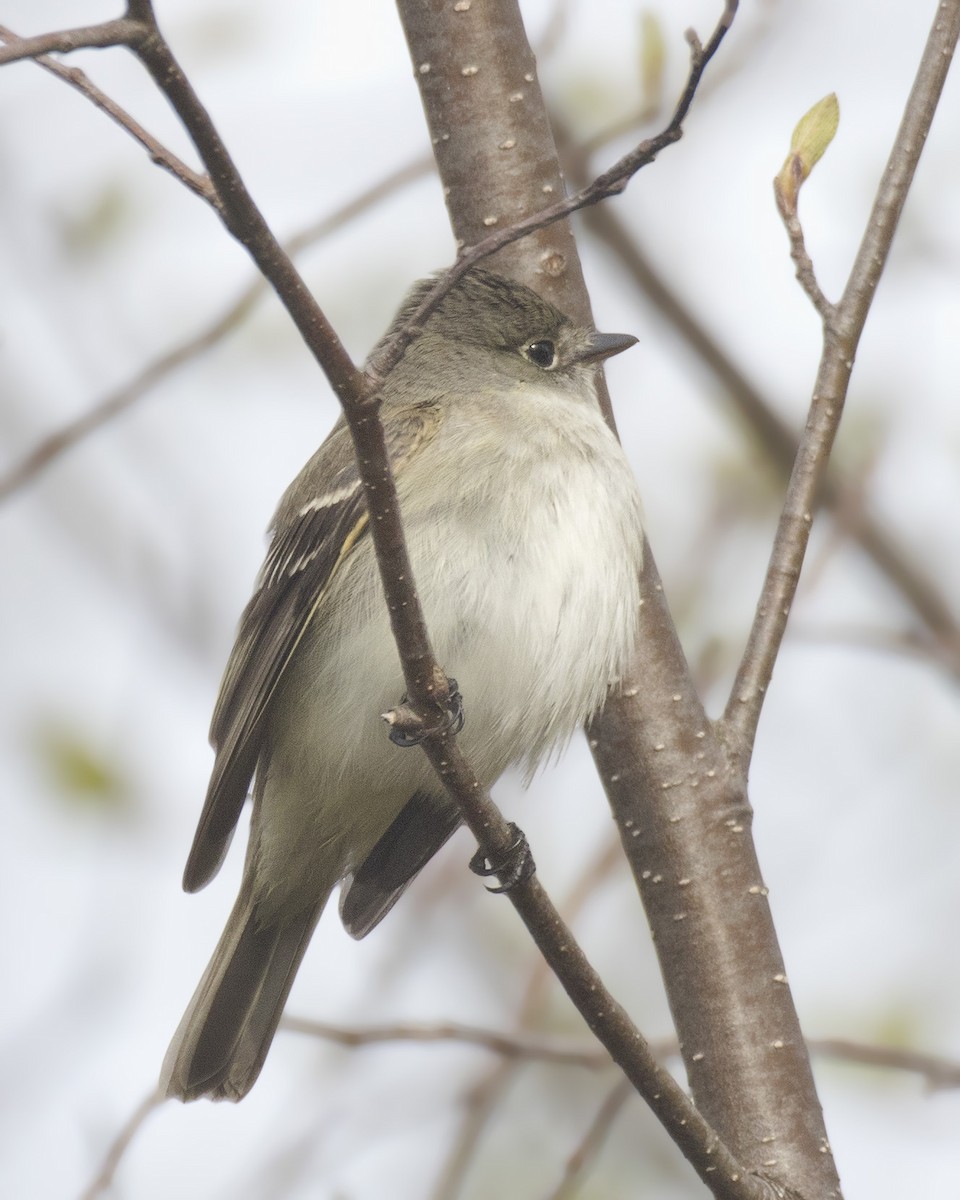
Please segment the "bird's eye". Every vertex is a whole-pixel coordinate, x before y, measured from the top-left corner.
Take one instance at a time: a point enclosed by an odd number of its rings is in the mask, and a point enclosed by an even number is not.
[[[523,353],[531,362],[545,370],[550,370],[556,365],[557,357],[554,341],[542,340],[531,343],[523,348]]]

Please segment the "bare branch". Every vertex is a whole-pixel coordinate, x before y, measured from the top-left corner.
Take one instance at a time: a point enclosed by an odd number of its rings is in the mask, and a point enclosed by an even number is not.
[[[200,331],[175,345],[142,368],[131,378],[81,415],[46,437],[18,463],[0,478],[0,502],[6,499],[116,416],[127,410],[180,367],[219,342],[239,326],[270,287],[262,273],[256,272],[250,282],[221,313]],[[432,159],[424,156],[392,172],[330,214],[306,227],[284,243],[284,251],[293,257],[371,208],[398,189],[428,173],[433,164]],[[209,181],[202,176],[208,189]]]
[[[80,1200],[96,1200],[111,1188],[116,1171],[126,1151],[145,1123],[147,1119],[166,1099],[155,1088],[138,1105],[118,1132],[108,1148],[97,1175],[83,1191]]]
[[[790,203],[780,184],[779,179],[774,179],[774,192],[776,205],[787,232],[789,240],[791,257],[795,265],[797,279],[824,323],[829,323],[835,314],[835,307],[827,298],[820,288],[812,261],[806,247],[804,235],[796,206]]]
[[[218,207],[219,201],[208,178],[196,172],[143,128],[134,118],[97,87],[82,70],[66,66],[45,54],[36,53],[31,56],[39,66],[76,89],[136,140],[147,152],[151,160],[171,174],[192,191],[214,207]],[[0,25],[0,37],[13,48],[41,39],[20,39],[7,27]],[[108,44],[130,44],[125,41]]]
[[[352,1027],[293,1016],[284,1016],[280,1027],[289,1032],[307,1035],[349,1047],[361,1047],[400,1042],[459,1044],[478,1047],[497,1055],[510,1064],[530,1061],[597,1071],[611,1068],[613,1064],[609,1055],[591,1043],[527,1033],[509,1033],[457,1022],[417,1023],[399,1023],[374,1026]],[[948,1058],[919,1051],[839,1038],[817,1038],[806,1041],[811,1052],[840,1061],[920,1075],[933,1090],[960,1089],[960,1062]],[[680,1048],[674,1036],[651,1043],[651,1048],[661,1062],[678,1053]],[[138,1123],[156,1105],[156,1097],[150,1096],[137,1111],[143,1116],[131,1119],[126,1129]]]
[[[49,33],[27,38],[21,38],[8,32],[3,32],[2,36],[6,45],[0,46],[0,66],[25,59],[38,59],[53,52],[69,52],[86,48],[104,48],[121,45],[129,47],[146,34],[145,27],[139,22],[125,17],[96,25]]]
[[[839,1060],[878,1068],[918,1074],[923,1078],[931,1090],[960,1089],[960,1062],[922,1052],[840,1039],[811,1039],[808,1043],[811,1051]]]
[[[660,133],[643,141],[585,187],[568,197],[546,206],[463,249],[455,265],[440,277],[407,322],[381,350],[373,367],[382,378],[399,360],[423,321],[467,269],[521,239],[548,227],[580,210],[624,191],[632,177],[642,168],[652,163],[662,150],[680,140],[683,124],[707,65],[715,54],[732,23],[738,7],[738,0],[726,0],[724,10],[706,46],[693,43],[687,83],[669,122]]]
[[[350,1028],[310,1019],[284,1016],[280,1027],[290,1032],[305,1034],[352,1047],[403,1041],[423,1043],[455,1043],[480,1047],[511,1061],[535,1060],[560,1065],[602,1070],[613,1066],[609,1055],[592,1044],[571,1044],[571,1039],[550,1038],[531,1034],[510,1034],[455,1022],[400,1024]]]
[[[586,226],[614,251],[616,265],[628,273],[651,302],[660,317],[669,322],[724,387],[728,399],[749,426],[777,470],[787,479],[797,454],[798,439],[767,398],[678,294],[672,289],[610,206],[604,205],[590,209],[585,215]],[[854,520],[845,522],[845,533],[857,542],[876,567],[895,586],[931,634],[930,651],[941,667],[960,677],[960,627],[936,580],[925,574],[888,530],[874,520],[861,504]],[[832,465],[816,498],[833,513],[849,512],[851,484]],[[575,182],[584,169],[574,158],[567,171]]]
[[[401,1041],[460,1043],[479,1046],[504,1057],[505,1066],[529,1060],[600,1071],[613,1065],[608,1055],[592,1046],[568,1045],[566,1040],[503,1033],[455,1023],[346,1028],[316,1021],[284,1017],[281,1028],[322,1038],[350,1047]],[[810,1051],[836,1060],[920,1075],[932,1090],[960,1088],[960,1062],[920,1052],[841,1039],[810,1039]],[[165,1101],[155,1089],[136,1107],[111,1141],[97,1174],[83,1192],[79,1200],[96,1200],[111,1187],[119,1164],[151,1113]],[[550,1200],[557,1200],[571,1194],[569,1188],[583,1172],[586,1163],[597,1152],[613,1120],[633,1090],[624,1079],[616,1085],[598,1111],[580,1146],[569,1161],[560,1187],[551,1194]],[[676,1040],[669,1038],[654,1044],[653,1050],[662,1061],[678,1051]]]
[[[795,594],[808,542],[817,493],[827,469],[829,457],[840,420],[858,344],[950,65],[960,30],[960,0],[943,0],[938,9],[858,253],[840,303],[826,314],[824,346],[805,429],[796,458],[753,626],[724,716],[724,723],[748,748],[753,745],[761,709]]]
[[[751,815],[746,793],[746,766],[706,717],[668,611],[649,547],[641,580],[637,650],[621,684],[587,732],[626,853],[645,904],[684,1047],[685,1064],[698,1106],[743,1164],[820,1196],[838,1188],[802,1035],[789,992],[749,826]],[[514,0],[489,0],[471,36],[467,16],[481,6],[429,13],[415,0],[400,0],[403,20],[419,32],[411,47],[413,64],[430,63],[429,80],[439,73],[455,89],[464,62],[477,69],[472,81],[492,80],[493,88],[474,91],[472,108],[464,102],[445,128],[445,96],[420,87],[432,130],[449,133],[438,163],[445,188],[465,172],[476,193],[462,213],[451,204],[456,236],[465,244],[488,246],[482,212],[538,213],[547,197],[538,183],[554,166],[552,137],[526,138],[516,146],[510,172],[509,209],[496,208],[503,186],[487,187],[487,173],[473,170],[478,142],[493,140],[485,106],[497,103],[496,84],[515,79],[529,109],[536,89],[520,18]],[[585,296],[576,294],[573,271],[567,271],[570,296],[561,302],[568,313],[589,311]],[[769,1168],[769,1137],[776,1138],[779,1153],[775,1168]],[[541,263],[532,252],[524,270],[538,279]],[[493,26],[499,36],[484,40],[479,33]],[[700,1176],[716,1191],[719,1180]]]
[[[598,1155],[611,1131],[614,1122],[632,1094],[627,1081],[621,1080],[611,1090],[600,1106],[579,1145],[567,1161],[563,1177],[558,1186],[549,1193],[547,1200],[569,1200],[578,1192],[581,1179],[590,1164]]]
[[[472,1087],[458,1134],[448,1155],[432,1196],[432,1200],[454,1200],[461,1195],[463,1180],[476,1152],[485,1128],[518,1068],[516,1061],[507,1059],[498,1063],[487,1076]],[[567,924],[573,925],[578,915],[598,886],[620,860],[619,847],[613,838],[582,870],[560,905],[560,910]],[[538,957],[535,962],[519,1008],[516,1023],[520,1029],[525,1028],[543,1006],[548,982],[554,978],[543,959]]]

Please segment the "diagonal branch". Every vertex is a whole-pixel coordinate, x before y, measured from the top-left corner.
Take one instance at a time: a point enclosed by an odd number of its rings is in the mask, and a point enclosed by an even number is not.
[[[515,1060],[503,1059],[471,1087],[469,1097],[436,1184],[430,1194],[432,1200],[456,1200],[461,1196],[464,1178],[474,1159],[480,1142],[493,1114],[514,1077],[518,1065]],[[618,844],[611,839],[605,848],[581,869],[571,888],[560,903],[560,909],[568,925],[572,927],[579,913],[595,891],[597,886],[619,860]],[[515,1020],[516,1025],[522,1030],[531,1024],[544,1005],[548,981],[552,976],[543,958],[535,959]],[[658,1056],[663,1054],[662,1048],[655,1045],[653,1050]]]
[[[591,208],[584,217],[587,228],[614,252],[617,267],[631,277],[654,307],[659,317],[668,322],[722,385],[729,400],[763,448],[778,473],[787,481],[798,451],[797,436],[758,387],[661,274],[610,205]],[[911,558],[907,549],[867,511],[860,511],[845,530],[877,568],[899,592],[928,631],[923,640],[942,668],[960,677],[960,624],[936,582]],[[834,514],[849,508],[850,484],[834,466],[825,476],[816,500]],[[583,168],[575,161],[568,171],[575,182]]]
[[[937,5],[936,15],[850,276],[840,301],[832,309],[817,305],[824,318],[824,343],[805,430],[796,458],[752,629],[724,716],[724,724],[741,740],[744,747],[752,747],[762,706],[796,592],[809,537],[817,494],[825,475],[842,412],[859,341],[952,60],[960,30],[960,0],[945,0]]]
[[[116,416],[124,412],[180,367],[217,343],[239,326],[270,287],[264,275],[257,271],[250,282],[223,311],[198,332],[179,342],[142,367],[135,375],[79,416],[48,435],[0,477],[0,503],[24,487],[46,468]],[[282,244],[287,255],[295,256],[328,234],[340,228],[398,189],[426,174],[432,165],[432,159],[421,157],[390,173],[331,213],[307,226]],[[212,187],[204,175],[203,180],[213,196]]]
[[[219,202],[209,180],[193,170],[147,131],[127,112],[97,87],[82,70],[67,66],[35,48],[29,55],[24,49],[28,44],[43,42],[43,38],[21,39],[7,27],[0,25],[0,38],[8,45],[0,47],[0,65],[4,60],[2,56],[5,50],[23,50],[19,58],[31,58],[44,69],[80,92],[139,143],[155,163],[166,170],[196,194],[216,208]],[[121,25],[139,33],[143,30],[139,24],[130,22],[109,22],[112,27]],[[102,43],[106,45],[131,45],[130,38]],[[78,46],[59,46],[58,50],[82,48]]]
[[[663,149],[681,140],[684,122],[706,68],[718,50],[735,17],[739,0],[725,0],[724,10],[705,46],[692,30],[686,34],[692,52],[686,85],[668,123],[660,133],[644,140],[581,190],[493,233],[461,252],[456,264],[440,277],[408,320],[382,348],[368,370],[370,390],[374,393],[418,332],[424,320],[467,269],[517,241],[561,221],[580,210],[623,192],[637,171],[651,164]],[[183,121],[206,165],[214,188],[212,197],[201,192],[217,208],[224,203],[224,192],[239,183],[239,175],[203,107],[160,34],[150,0],[129,0],[126,20],[29,39],[19,39],[8,48],[13,58],[38,57],[51,49],[69,50],[102,45],[124,44],[140,58]],[[219,211],[230,232],[246,246],[263,272],[280,248],[274,237],[263,236],[266,228],[244,190],[230,212]],[[341,402],[352,372],[356,370],[315,304],[317,331],[330,354],[328,366],[320,362]],[[286,271],[282,284],[286,294],[302,303],[305,291]],[[131,133],[135,122],[115,106],[102,106]],[[312,350],[313,342],[292,308],[290,312]],[[136,136],[155,154],[139,127]],[[58,73],[78,86],[62,67]],[[53,70],[59,65],[52,62],[42,64]]]
[[[163,1104],[165,1098],[155,1087],[143,1099],[130,1114],[111,1142],[96,1174],[82,1193],[80,1200],[95,1200],[109,1191],[112,1187],[117,1170],[132,1141],[136,1138],[149,1116]]]
[[[698,1105],[757,1177],[773,1175],[818,1196],[835,1188],[835,1176],[799,1026],[791,1002],[748,826],[744,768],[716,737],[697,697],[650,556],[643,571],[638,652],[619,695],[614,692],[589,734],[624,843],[661,945],[670,945],[671,1006],[684,996],[690,1021],[681,1038]],[[551,137],[528,137],[528,123],[543,128],[542,105],[520,15],[512,0],[428,12],[417,0],[399,0],[413,63],[430,69],[416,72],[432,133],[445,151],[439,162],[444,189],[455,187],[459,172],[467,172],[479,197],[462,212],[451,205],[455,236],[465,244],[486,246],[483,197],[491,197],[488,211],[539,212],[544,200],[543,175],[558,167]],[[524,140],[514,148],[507,189],[496,178],[495,149],[489,115],[517,97],[524,98]],[[584,310],[584,297],[576,292],[576,270],[567,271],[566,311]],[[532,253],[526,271],[553,288],[557,280]],[[461,103],[464,64],[470,64],[471,104]],[[711,1191],[723,1186],[719,1178],[699,1172]],[[776,1138],[779,1155],[771,1170],[769,1138]],[[704,1013],[713,1017],[707,1036],[702,1036]]]
[[[569,1157],[561,1181],[547,1196],[545,1200],[571,1200],[579,1193],[582,1179],[592,1161],[598,1157],[617,1117],[631,1097],[631,1092],[625,1081],[620,1079],[613,1087],[602,1102],[575,1150]]]
[[[576,212],[623,192],[636,172],[653,162],[662,150],[680,140],[683,132],[683,124],[706,67],[718,50],[735,17],[739,0],[726,0],[724,10],[706,46],[701,45],[695,34],[687,32],[691,48],[691,63],[685,88],[669,122],[660,133],[643,141],[590,183],[570,196],[539,209],[461,250],[456,264],[440,277],[404,326],[381,349],[372,368],[382,377],[399,360],[425,318],[469,267],[523,238],[564,220]]]

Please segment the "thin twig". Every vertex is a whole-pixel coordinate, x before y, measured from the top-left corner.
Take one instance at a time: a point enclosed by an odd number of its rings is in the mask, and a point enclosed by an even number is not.
[[[503,1060],[471,1088],[460,1128],[431,1195],[433,1200],[453,1200],[461,1194],[464,1179],[491,1118],[517,1071],[519,1065],[513,1060]],[[586,865],[561,903],[560,910],[568,924],[572,925],[600,883],[621,860],[618,842],[611,838],[595,858]],[[543,1006],[546,987],[553,977],[542,957],[535,962],[525,989],[516,1020],[517,1027],[522,1030],[532,1021]],[[670,1050],[660,1060],[669,1056]]]
[[[795,266],[796,278],[825,324],[830,322],[835,314],[835,307],[827,298],[820,287],[812,260],[806,247],[804,234],[795,203],[791,203],[781,186],[779,178],[774,180],[774,193],[776,206],[787,232],[790,246],[790,254]]]
[[[128,409],[180,367],[217,343],[239,326],[270,287],[262,273],[256,272],[249,283],[222,312],[203,329],[178,343],[143,367],[130,379],[80,415],[44,438],[0,479],[0,502],[31,482],[41,472],[113,418]],[[282,244],[287,254],[294,256],[369,209],[401,187],[427,174],[433,160],[424,156],[392,172],[333,212],[300,231]]]
[[[616,265],[631,277],[651,303],[659,317],[667,321],[722,384],[730,402],[741,415],[779,472],[787,479],[796,457],[799,441],[771,403],[657,269],[610,205],[588,209],[584,224],[614,252]],[[856,541],[878,570],[889,579],[930,632],[939,666],[960,677],[960,627],[936,580],[925,573],[887,530],[861,508],[854,520],[845,522],[847,535]],[[816,498],[832,512],[848,512],[850,486],[833,463]],[[583,167],[575,158],[567,171],[575,183]]]
[[[140,125],[135,118],[99,89],[82,70],[67,66],[43,53],[34,52],[31,56],[24,53],[21,57],[30,57],[45,70],[81,93],[143,147],[153,162],[167,171],[206,202],[217,208],[219,202],[211,183],[207,177],[196,172]],[[9,44],[7,48],[21,48],[29,42],[35,42],[43,39],[21,39],[8,28],[0,24],[0,37]],[[130,44],[125,41],[108,44]],[[0,47],[0,56],[4,48]]]
[[[816,644],[828,644],[855,650],[865,651],[907,658],[924,663],[928,666],[953,673],[954,665],[944,659],[940,648],[935,642],[912,631],[838,623],[824,624],[794,624],[790,626],[789,637],[791,641],[795,640]]]
[[[626,1080],[620,1080],[608,1093],[587,1129],[580,1143],[567,1161],[563,1177],[555,1189],[550,1192],[545,1200],[570,1200],[578,1191],[582,1177],[592,1162],[599,1154],[612,1129],[613,1123],[633,1093]]]
[[[841,300],[830,312],[824,328],[824,345],[807,421],[791,477],[755,619],[724,716],[725,726],[745,748],[752,747],[763,703],[795,594],[808,542],[817,493],[824,477],[839,423],[858,344],[950,65],[960,31],[960,0],[943,0],[938,9],[858,253]]]
[[[622,193],[636,173],[653,162],[662,150],[681,139],[683,124],[706,67],[718,50],[736,14],[739,0],[726,0],[724,10],[706,46],[701,46],[696,38],[691,39],[691,61],[686,84],[669,122],[660,133],[644,140],[586,186],[571,195],[487,236],[472,246],[463,248],[456,263],[440,277],[404,326],[398,329],[389,342],[384,343],[371,367],[381,379],[399,360],[427,316],[467,270],[478,262],[520,239],[610,197]]]
[[[312,1019],[284,1016],[281,1022],[282,1029],[351,1047],[360,1047],[401,1042],[457,1044],[478,1047],[501,1057],[507,1065],[533,1061],[596,1071],[608,1069],[613,1065],[609,1055],[591,1043],[527,1033],[510,1033],[458,1022],[404,1023],[364,1026],[346,1026]],[[840,1038],[807,1038],[807,1045],[812,1053],[839,1061],[919,1075],[935,1090],[960,1089],[960,1061],[920,1051]],[[658,1059],[664,1061],[679,1052],[676,1037],[669,1037],[650,1044]],[[152,1109],[149,1097],[130,1119],[124,1129],[136,1125]]]
[[[841,1061],[855,1063],[877,1068],[917,1074],[923,1078],[931,1090],[960,1089],[960,1062],[923,1052],[859,1042],[846,1039],[826,1039],[808,1039],[808,1045],[811,1051]]]
[[[149,1116],[164,1102],[165,1097],[155,1088],[140,1102],[120,1129],[109,1146],[97,1174],[81,1194],[80,1200],[96,1200],[111,1187],[118,1167],[130,1144],[139,1132]]]
[[[596,1071],[608,1069],[613,1065],[609,1055],[591,1043],[568,1038],[549,1037],[529,1032],[511,1033],[453,1021],[404,1023],[363,1026],[347,1026],[306,1018],[283,1016],[281,1029],[352,1047],[361,1047],[401,1042],[456,1044],[481,1048],[500,1057],[508,1067],[523,1062],[538,1062]],[[919,1075],[935,1090],[960,1089],[960,1061],[920,1051],[840,1038],[807,1038],[807,1045],[812,1053],[839,1061]],[[650,1044],[659,1061],[665,1061],[679,1051],[676,1037],[667,1037]],[[540,972],[532,991],[539,995]]]
[[[319,1037],[351,1047],[399,1041],[462,1043],[480,1046],[505,1058],[502,1066],[509,1070],[520,1061],[537,1061],[588,1069],[601,1069],[612,1065],[609,1056],[591,1046],[566,1046],[558,1039],[537,1038],[530,1035],[508,1034],[455,1023],[443,1023],[436,1025],[393,1025],[365,1028],[347,1028],[316,1021],[285,1017],[280,1026],[286,1030]],[[839,1061],[920,1075],[932,1090],[960,1089],[960,1062],[921,1052],[842,1039],[820,1038],[807,1041],[810,1051]],[[165,1100],[155,1089],[143,1098],[118,1131],[108,1147],[96,1176],[85,1188],[79,1200],[96,1200],[110,1188],[122,1158],[150,1115]],[[568,1162],[564,1179],[549,1200],[559,1200],[569,1194],[570,1181],[582,1173],[585,1162],[598,1148],[618,1110],[632,1090],[624,1079],[618,1083],[602,1105],[582,1144]],[[671,1037],[654,1044],[654,1050],[662,1060],[678,1052],[676,1040]]]
[[[130,46],[145,34],[145,27],[139,22],[124,17],[91,26],[53,32],[25,38],[3,32],[4,45],[0,46],[0,66],[25,59],[36,59],[54,52],[65,53],[87,48],[106,48],[116,46]]]
[[[398,1024],[363,1027],[347,1027],[311,1019],[284,1016],[280,1027],[290,1032],[304,1034],[345,1045],[355,1047],[393,1042],[450,1043],[480,1047],[511,1061],[535,1060],[554,1064],[600,1070],[613,1066],[610,1056],[593,1045],[529,1034],[511,1034],[456,1022]]]

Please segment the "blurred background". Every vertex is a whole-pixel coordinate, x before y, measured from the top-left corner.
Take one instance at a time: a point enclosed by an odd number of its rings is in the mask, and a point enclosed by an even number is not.
[[[277,302],[264,296],[208,347],[134,392],[127,410],[33,473],[11,475],[44,438],[124,389],[146,367],[211,329],[254,278],[250,264],[210,212],[82,97],[29,62],[0,70],[0,488],[0,664],[0,937],[4,963],[0,1031],[0,1193],[13,1197],[92,1196],[113,1140],[153,1087],[164,1050],[221,928],[239,877],[241,842],[207,891],[185,897],[179,879],[212,764],[205,734],[223,665],[264,550],[263,534],[280,493],[335,420],[335,401]],[[792,986],[806,1033],[960,1058],[960,979],[953,930],[960,915],[957,660],[857,541],[867,520],[916,573],[919,601],[960,611],[960,79],[949,81],[859,353],[835,460],[849,486],[837,515],[822,514],[761,725],[751,781],[756,837]],[[627,237],[745,378],[733,393],[650,300],[621,253],[581,224],[580,247],[599,328],[637,333],[641,344],[607,371],[621,434],[644,491],[650,537],[683,639],[714,716],[722,709],[756,602],[783,487],[769,439],[757,439],[738,404],[749,382],[789,431],[801,430],[819,353],[818,319],[796,284],[770,187],[799,116],[830,90],[840,96],[840,132],[802,194],[801,214],[822,287],[834,299],[845,282],[936,5],[878,0],[755,0],[743,9],[697,100],[684,137],[610,206]],[[617,1082],[613,1072],[531,1063],[504,1068],[488,1048],[395,1042],[352,1049],[292,1031],[279,1034],[258,1086],[241,1106],[166,1105],[152,1113],[117,1162],[112,1196],[446,1200],[701,1196],[703,1189],[639,1101],[622,1103],[574,1190],[566,1168]],[[429,149],[397,16],[388,3],[157,0],[161,23],[274,230],[285,237],[333,214]],[[329,910],[298,978],[288,1012],[343,1028],[456,1021],[585,1040],[587,1033],[556,986],[544,980],[514,911],[465,870],[471,841],[461,832],[367,941],[353,944]],[[610,986],[651,1038],[669,1037],[671,1025],[646,927],[582,738],[526,791],[506,777],[496,797],[528,833],[542,877]],[[905,1071],[881,1071],[818,1055],[814,1066],[847,1198],[954,1195],[960,1163],[960,1098]],[[437,180],[426,169],[316,242],[299,260],[321,304],[358,359],[380,336],[410,282],[454,256]],[[602,140],[592,165],[605,167],[639,135],[602,138],[641,108],[640,7],[617,0],[524,3],[547,100],[574,144]],[[132,57],[114,49],[70,58],[169,147],[196,161],[173,117]],[[709,34],[719,2],[651,2],[666,46],[664,97],[671,103],[686,75],[685,27]],[[100,0],[1,0],[0,21],[24,35],[117,16]]]

